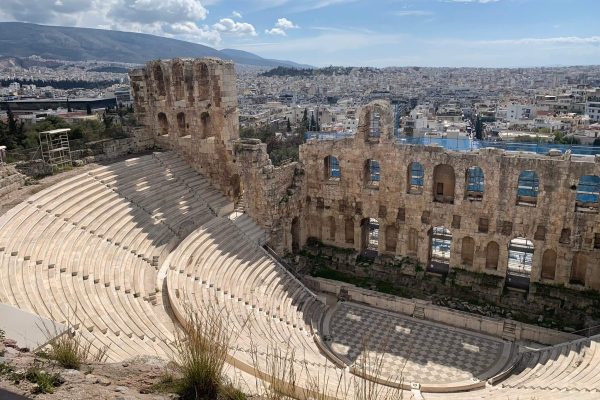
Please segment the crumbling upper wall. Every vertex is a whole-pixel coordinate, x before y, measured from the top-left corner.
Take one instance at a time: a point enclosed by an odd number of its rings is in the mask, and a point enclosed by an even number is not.
[[[205,175],[226,194],[233,198],[239,191],[239,187],[234,187],[239,179],[233,160],[233,140],[239,139],[239,114],[237,104],[236,82],[233,63],[211,58],[202,59],[185,59],[159,60],[148,62],[144,68],[131,71],[130,76],[134,100],[134,107],[138,120],[142,123],[153,133],[157,145],[177,151],[185,157],[192,167]]]
[[[293,162],[277,167],[273,166],[267,153],[266,146],[257,139],[243,139],[235,143],[236,162],[239,167],[246,205],[246,211],[254,220],[271,233],[270,246],[280,253],[285,253],[284,244],[292,241],[289,230],[284,229],[285,226],[290,226],[294,218],[300,218],[304,207],[305,191],[302,168],[299,163]]]

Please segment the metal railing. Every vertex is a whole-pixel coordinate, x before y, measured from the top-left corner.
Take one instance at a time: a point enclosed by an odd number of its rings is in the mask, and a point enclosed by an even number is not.
[[[523,152],[541,154],[548,154],[550,150],[559,150],[563,154],[569,149],[573,155],[592,156],[600,154],[600,146],[593,146],[566,144],[542,143],[530,143],[484,140],[471,139],[463,137],[453,138],[446,138],[430,136],[423,137],[396,137],[395,142],[400,144],[421,145],[437,145],[449,150],[462,151],[475,151],[485,148],[496,148],[511,152]],[[305,132],[305,138],[306,142],[318,140],[341,140],[354,137],[356,135],[352,132]]]

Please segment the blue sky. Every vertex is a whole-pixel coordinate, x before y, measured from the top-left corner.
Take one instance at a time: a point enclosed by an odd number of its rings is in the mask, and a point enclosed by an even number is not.
[[[234,48],[253,52],[264,57],[286,59],[319,66],[332,65],[383,66],[473,66],[492,67],[600,64],[600,0],[244,0],[86,0],[2,0],[0,7],[0,20],[16,20],[61,25],[96,27],[152,33],[201,43],[220,48]]]

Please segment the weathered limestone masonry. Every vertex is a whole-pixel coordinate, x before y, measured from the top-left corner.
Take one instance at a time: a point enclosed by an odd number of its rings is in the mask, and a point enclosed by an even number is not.
[[[310,142],[300,148],[300,159],[304,167],[306,191],[306,208],[300,225],[299,246],[313,236],[326,244],[363,251],[367,248],[369,218],[377,219],[379,225],[378,254],[414,257],[426,266],[430,265],[433,227],[446,227],[451,233],[449,266],[504,277],[507,273],[510,240],[519,237],[532,241],[534,246],[530,281],[563,285],[576,289],[600,289],[600,221],[597,208],[582,207],[576,212],[576,194],[580,177],[585,175],[600,176],[600,159],[591,157],[577,158],[568,154],[557,157],[529,154],[508,153],[497,149],[486,149],[470,152],[449,151],[439,147],[394,144],[391,129],[391,109],[384,103],[376,102],[363,109],[357,134],[353,139]],[[535,171],[539,179],[537,199],[526,191],[517,196],[521,171]],[[483,192],[477,193],[468,192],[467,170],[476,166],[483,170]],[[378,179],[373,179],[370,160],[378,161],[380,169]],[[339,177],[331,175],[331,155],[339,164]],[[411,169],[413,161],[422,164],[423,178],[419,180],[419,168]],[[290,251],[293,245],[290,235],[285,237],[285,247]],[[378,132],[373,132],[373,114],[379,121]],[[289,232],[298,229],[290,224],[284,228]]]
[[[0,164],[0,200],[5,196],[10,196],[10,194],[25,185],[27,177],[16,170],[14,166],[8,165]]]
[[[244,199],[247,205],[246,211],[252,218],[270,233],[269,245],[277,252],[282,254],[287,252],[286,243],[291,242],[291,232],[289,227],[293,226],[297,230],[300,226],[299,221],[304,205],[305,194],[304,175],[301,165],[297,162],[293,162],[277,167],[273,166],[267,153],[266,146],[257,139],[243,139],[236,143],[235,152],[238,165],[240,169],[241,180],[244,191]]]
[[[239,138],[239,118],[237,104],[237,96],[233,63],[220,60],[207,58],[208,59],[181,59],[150,61],[145,68],[129,71],[134,98],[134,106],[137,117],[154,135],[156,144],[164,148],[173,149],[182,155],[194,169],[206,176],[219,188],[233,200],[240,192],[239,178],[233,157],[233,140]]]

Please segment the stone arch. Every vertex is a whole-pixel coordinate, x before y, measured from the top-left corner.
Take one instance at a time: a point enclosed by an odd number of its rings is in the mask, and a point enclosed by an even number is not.
[[[291,224],[292,247],[292,252],[297,253],[300,249],[300,226],[299,217],[294,217]]]
[[[374,218],[363,218],[360,223],[361,231],[361,251],[367,252],[371,256],[377,255],[379,247],[379,221]]]
[[[572,266],[571,270],[570,283],[584,285],[586,276],[587,270],[588,259],[586,255],[580,252],[574,253],[573,259]]]
[[[407,169],[407,193],[412,194],[420,194],[423,192],[424,176],[424,169],[423,165],[417,162],[411,162]]]
[[[581,212],[596,213],[599,211],[600,191],[600,177],[593,175],[587,175],[580,177],[577,187],[576,200],[576,211]]]
[[[346,217],[344,223],[344,229],[345,243],[348,244],[354,244],[354,219],[351,217]]]
[[[532,241],[523,237],[516,237],[509,242],[508,253],[508,260],[506,284],[510,286],[528,290],[533,262],[534,249],[534,245]]]
[[[166,96],[166,92],[164,78],[162,69],[161,64],[157,63],[153,66],[153,79],[156,85],[157,94],[162,97]]]
[[[373,108],[368,111],[369,127],[369,133],[368,138],[379,138],[381,135],[381,114],[379,110]]]
[[[499,246],[497,242],[491,240],[486,247],[486,260],[485,269],[491,269],[495,270],[498,268],[499,256]]]
[[[517,205],[527,205],[534,206],[537,204],[537,200],[539,189],[539,178],[536,172],[532,170],[527,170],[521,172],[518,179],[517,196]]]
[[[364,179],[365,185],[369,186],[378,187],[380,182],[380,165],[378,161],[370,159],[365,162],[364,167]]]
[[[169,126],[167,117],[165,113],[161,112],[157,115],[157,117],[160,130],[159,135],[160,135],[164,136],[169,134]]]
[[[385,232],[385,250],[388,252],[396,252],[398,234],[398,230],[395,224],[389,224],[391,225],[387,225]]]
[[[186,136],[187,132],[186,117],[184,112],[179,112],[176,117],[177,119],[177,123],[179,135],[180,137],[185,136]]]
[[[552,249],[548,249],[544,251],[542,259],[541,278],[546,279],[554,280],[556,271],[557,253]]]
[[[338,159],[334,156],[330,155],[324,158],[324,176],[326,180],[340,180],[341,176],[340,168]]]
[[[408,234],[408,244],[407,246],[408,250],[408,254],[416,256],[418,253],[418,231],[414,228],[410,228]]]
[[[184,76],[183,65],[181,61],[175,61],[172,66],[172,84],[174,89],[174,93],[175,101],[183,100],[185,96],[184,91]]]
[[[475,248],[475,240],[471,237],[467,236],[462,239],[461,250],[461,260],[464,265],[471,266],[473,265]]]
[[[327,219],[326,223],[328,228],[328,239],[331,241],[335,241],[336,237],[336,221],[334,216],[328,216]]]
[[[196,72],[198,88],[198,101],[208,100],[210,97],[210,79],[209,70],[207,64],[203,62],[199,62],[196,66]]]
[[[476,166],[469,167],[466,172],[465,193],[465,198],[474,201],[479,201],[483,198],[484,190],[484,175],[483,171],[480,167]]]
[[[434,167],[433,176],[433,187],[434,201],[445,203],[454,203],[455,183],[455,173],[453,167],[447,164],[439,164]]]
[[[311,215],[309,218],[309,224],[307,228],[307,229],[309,233],[308,237],[309,236],[318,240],[322,240],[322,224],[321,217],[317,215]]]
[[[445,274],[449,272],[452,241],[452,234],[450,230],[443,226],[432,227],[430,237],[431,241],[429,258],[430,260],[428,270],[433,272]]]
[[[231,176],[230,181],[230,189],[232,196],[236,199],[238,199],[242,192],[241,182],[240,175],[236,173]]]

